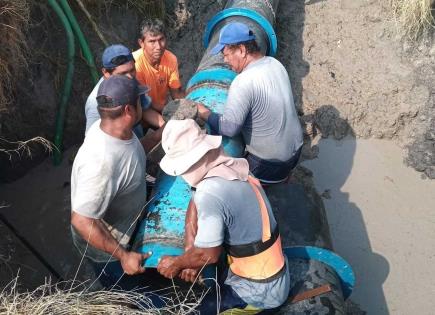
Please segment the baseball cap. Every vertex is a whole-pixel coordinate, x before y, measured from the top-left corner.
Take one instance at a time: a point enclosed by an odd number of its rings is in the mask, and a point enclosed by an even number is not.
[[[97,100],[98,106],[107,108],[120,106],[121,105],[136,105],[137,100],[141,95],[145,95],[149,90],[147,86],[140,85],[136,79],[131,79],[124,75],[113,75],[108,78],[102,81],[99,87],[97,94]]]
[[[221,29],[218,44],[212,48],[211,53],[213,55],[215,55],[222,51],[225,45],[231,44],[235,44],[253,40],[255,39],[255,35],[249,29],[245,24],[238,22],[233,22],[226,25]]]
[[[102,57],[102,63],[104,68],[111,69],[126,63],[130,61],[134,60],[133,56],[131,52],[128,48],[123,45],[119,44],[115,44],[117,45],[112,45],[107,47],[104,51]]]

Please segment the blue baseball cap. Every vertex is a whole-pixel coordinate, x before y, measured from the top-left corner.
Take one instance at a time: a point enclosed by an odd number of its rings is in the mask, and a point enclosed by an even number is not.
[[[218,43],[211,51],[211,55],[215,55],[222,51],[225,45],[232,44],[236,44],[256,39],[254,35],[245,24],[238,22],[233,22],[226,25],[221,29]]]
[[[142,107],[144,107],[142,103],[142,95],[145,95],[144,100],[148,102],[148,106],[150,105],[151,101],[149,97],[145,94],[150,90],[147,86],[139,85],[139,82],[135,78],[131,79],[124,75],[113,75],[108,78],[103,80],[100,85],[97,94],[97,102],[99,107],[104,107],[108,108],[115,107],[122,105],[136,105],[138,97],[141,97],[141,103]]]
[[[112,45],[107,47],[104,51],[102,57],[102,63],[104,68],[109,69],[115,68],[130,61],[134,60],[133,56],[130,50],[126,47],[124,45],[116,44],[117,45]]]

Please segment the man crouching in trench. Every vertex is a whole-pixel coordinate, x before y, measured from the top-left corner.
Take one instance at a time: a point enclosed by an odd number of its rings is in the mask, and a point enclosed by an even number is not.
[[[194,281],[201,267],[218,262],[221,252],[225,250],[230,263],[219,284],[218,292],[212,289],[206,296],[199,307],[200,314],[213,314],[233,310],[242,313],[247,311],[265,315],[274,312],[287,300],[290,284],[290,279],[287,261],[282,252],[278,227],[267,198],[257,179],[250,176],[248,163],[245,159],[226,156],[221,145],[221,136],[206,135],[192,119],[168,121],[162,136],[162,146],[166,154],[160,164],[163,171],[172,176],[181,175],[188,184],[197,189],[190,203],[186,216],[185,241],[185,253],[179,257],[163,256],[157,268],[162,275],[168,278],[180,277],[187,281]]]

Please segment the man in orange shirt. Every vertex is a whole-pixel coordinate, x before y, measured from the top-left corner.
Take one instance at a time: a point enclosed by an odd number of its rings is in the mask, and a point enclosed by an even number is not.
[[[152,100],[152,106],[143,112],[143,123],[145,128],[149,127],[156,128],[161,127],[164,123],[161,113],[167,102],[168,91],[173,99],[183,98],[185,94],[179,78],[177,57],[166,49],[166,36],[163,22],[158,19],[148,19],[142,22],[140,30],[140,38],[137,40],[141,48],[133,52],[136,70],[136,79],[142,84],[147,85],[150,89],[149,95]]]

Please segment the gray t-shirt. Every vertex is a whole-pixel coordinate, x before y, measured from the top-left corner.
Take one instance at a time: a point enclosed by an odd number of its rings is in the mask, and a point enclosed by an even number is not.
[[[92,126],[94,122],[100,119],[100,116],[98,112],[97,105],[98,107],[97,101],[96,99],[99,87],[101,83],[105,79],[102,76],[88,97],[85,106],[86,128],[85,133],[86,135],[88,131],[91,126]]]
[[[124,247],[128,245],[139,216],[146,202],[146,185],[145,178],[146,160],[145,153],[141,144],[135,134],[130,140],[122,140],[111,136],[100,130],[100,120],[97,120],[90,128],[85,139],[74,160],[71,177],[71,201],[72,211],[76,212],[83,216],[102,220],[114,238]],[[86,250],[86,256],[97,262],[105,262],[113,259],[106,253],[89,246]],[[84,254],[87,242],[72,228],[74,242],[79,251]]]
[[[212,177],[203,180],[197,187],[194,199],[198,213],[198,229],[194,244],[196,247],[203,248],[215,247],[223,244],[238,245],[259,241],[262,237],[262,222],[260,208],[255,193],[249,183],[237,180],[231,181],[216,177]],[[259,308],[272,308],[280,306],[288,297],[290,282],[288,268],[283,275],[267,283],[251,281],[233,274],[230,269],[225,283],[231,286],[245,302]],[[268,209],[272,229],[277,225],[267,198],[264,199]],[[263,197],[265,197],[264,191],[262,191]]]
[[[289,78],[286,69],[276,58],[266,56],[249,64],[233,81],[230,87],[224,113],[219,118],[219,133],[226,136],[233,136],[241,132],[246,145],[247,151],[262,159],[272,161],[288,161],[303,144],[302,131],[295,107]]]

